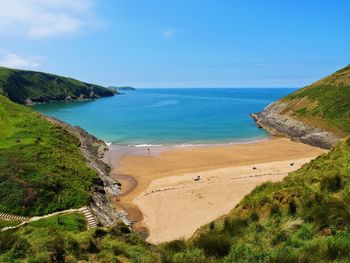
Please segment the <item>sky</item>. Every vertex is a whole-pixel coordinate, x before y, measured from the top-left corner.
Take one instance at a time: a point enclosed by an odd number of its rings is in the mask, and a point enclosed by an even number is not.
[[[346,0],[10,0],[0,0],[0,66],[49,72],[107,86],[112,85],[128,85],[136,87],[302,87],[343,67],[350,64],[350,1]]]

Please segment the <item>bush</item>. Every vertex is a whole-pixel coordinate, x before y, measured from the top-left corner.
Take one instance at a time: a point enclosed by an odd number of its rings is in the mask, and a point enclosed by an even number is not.
[[[204,253],[208,256],[215,256],[222,257],[227,256],[229,252],[231,247],[231,243],[229,238],[225,235],[216,233],[212,233],[205,233],[200,235],[194,242],[195,246],[196,246],[204,251]]]
[[[349,259],[350,257],[350,234],[348,233],[344,233],[346,234],[341,234],[337,236],[328,239],[327,242],[327,255],[330,260],[345,258]]]
[[[177,252],[179,252],[186,249],[186,242],[183,240],[175,240],[164,244],[164,249],[168,251]]]
[[[294,199],[293,199],[289,202],[288,207],[289,213],[292,217],[293,216],[296,214],[297,210],[297,205]]]
[[[224,221],[224,229],[223,231],[228,233],[229,234],[234,236],[237,235],[241,232],[244,227],[248,226],[248,224],[247,220],[240,218],[236,217],[232,219],[226,217]]]
[[[321,189],[324,190],[331,192],[335,192],[339,191],[342,187],[342,179],[340,175],[336,174],[335,175],[331,175],[323,177],[321,181]]]
[[[250,216],[251,221],[254,222],[259,221],[259,217],[260,218],[258,213],[255,211],[253,211]]]
[[[270,214],[271,216],[275,215],[279,215],[280,213],[279,205],[277,204],[273,204],[270,209]]]

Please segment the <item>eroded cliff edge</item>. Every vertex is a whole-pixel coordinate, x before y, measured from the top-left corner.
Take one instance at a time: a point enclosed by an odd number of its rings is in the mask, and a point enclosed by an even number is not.
[[[114,204],[117,197],[119,196],[121,188],[121,184],[116,180],[110,176],[110,167],[102,160],[104,153],[107,149],[107,145],[103,141],[98,139],[81,128],[77,126],[72,126],[62,121],[42,115],[44,118],[50,122],[60,126],[80,139],[80,149],[90,167],[95,170],[99,178],[100,179],[94,181],[93,189],[91,195],[89,206],[96,220],[103,226],[111,226],[119,220],[129,226],[131,225],[130,221],[126,218],[127,214],[123,211],[117,209]]]

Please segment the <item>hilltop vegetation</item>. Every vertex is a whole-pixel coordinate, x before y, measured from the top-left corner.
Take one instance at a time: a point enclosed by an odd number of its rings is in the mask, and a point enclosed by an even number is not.
[[[323,128],[334,132],[343,136],[350,133],[350,65],[304,88],[297,91],[282,99],[281,102],[288,104],[283,112],[288,112],[294,116],[312,125],[319,126]]]
[[[36,102],[43,102],[67,100],[86,99],[92,99],[100,97],[113,96],[115,92],[109,89],[100,86],[79,81],[74,79],[46,73],[23,70],[4,68],[0,67],[0,93],[6,96],[13,101],[18,103],[25,104]]]
[[[0,212],[6,212],[19,215],[38,215],[85,205],[89,202],[90,194],[94,180],[98,178],[95,172],[89,168],[79,149],[80,140],[61,127],[51,124],[40,115],[25,107],[12,102],[0,94]]]
[[[186,242],[182,241],[175,241],[162,245],[162,256],[164,262],[318,262],[342,262],[350,259],[350,137],[339,144],[330,152],[319,157],[295,172],[291,173],[281,183],[274,183],[268,182],[258,187],[227,215],[213,222],[199,230],[192,239]]]

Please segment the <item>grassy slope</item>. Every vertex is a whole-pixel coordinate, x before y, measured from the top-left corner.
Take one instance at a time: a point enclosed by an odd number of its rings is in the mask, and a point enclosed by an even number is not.
[[[151,246],[147,244],[135,234],[129,232],[127,227],[120,225],[114,227],[107,230],[99,228],[91,230],[86,230],[86,223],[84,217],[80,214],[73,214],[56,216],[31,223],[18,229],[0,233],[0,262],[88,262],[157,262],[157,255],[151,251]]]
[[[110,90],[100,86],[83,82],[73,79],[45,73],[38,72],[4,68],[0,68],[0,93],[8,97],[13,101],[19,103],[24,103],[28,97],[35,101],[45,101],[45,98],[51,100],[63,100],[67,97],[77,98],[82,94],[88,97],[90,96],[91,91],[100,96],[112,96],[113,92]]]
[[[266,183],[258,187],[241,201],[239,205],[227,215],[200,229],[194,237],[189,242],[177,241],[162,245],[163,257],[165,262],[205,262],[258,262],[344,262],[350,259],[350,137],[333,149],[330,153],[323,155],[289,175],[280,183]]]
[[[88,203],[90,189],[94,179],[98,177],[95,172],[87,166],[86,162],[79,149],[79,140],[61,128],[53,125],[46,121],[38,114],[23,106],[11,102],[0,94],[0,212],[5,212],[24,215],[33,215],[44,214],[59,210],[82,206]]]
[[[296,117],[301,119],[312,125],[320,126],[343,136],[350,133],[350,65],[329,76],[316,82],[311,85],[297,91],[282,99],[282,102],[288,103],[287,111]]]

